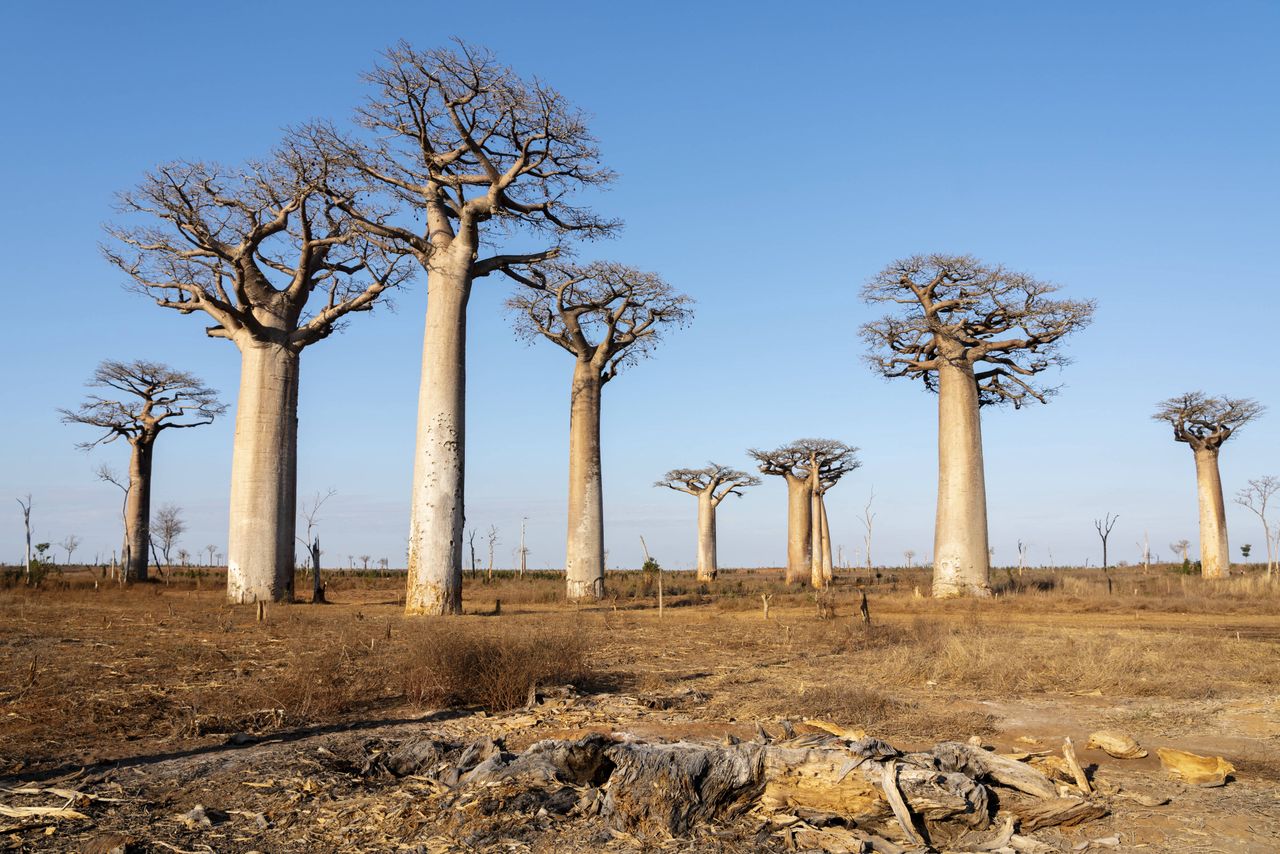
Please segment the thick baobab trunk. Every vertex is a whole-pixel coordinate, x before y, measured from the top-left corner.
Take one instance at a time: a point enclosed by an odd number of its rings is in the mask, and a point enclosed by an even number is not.
[[[789,476],[785,478],[788,486],[788,540],[787,563],[785,578],[787,584],[803,583],[810,574],[811,536],[811,505],[810,488],[807,480]]]
[[[602,598],[604,590],[604,552],[602,486],[600,454],[600,414],[602,383],[597,370],[587,361],[580,359],[575,365],[571,393],[568,521],[566,567],[567,598],[571,601]]]
[[[241,343],[242,367],[234,443],[227,564],[228,600],[237,603],[291,600],[293,596],[295,521],[299,353],[286,346],[250,341]]]
[[[129,473],[129,490],[126,497],[125,514],[125,553],[122,560],[126,583],[146,581],[148,577],[148,559],[151,479],[153,444],[141,439],[132,445]]]
[[[714,581],[718,575],[717,553],[716,504],[712,496],[713,489],[708,489],[698,494],[698,548],[697,581]]]
[[[1198,492],[1200,529],[1202,578],[1221,578],[1229,574],[1230,558],[1224,501],[1218,463],[1219,450],[1215,448],[1194,449]]]
[[[462,543],[464,519],[465,381],[466,310],[472,283],[467,274],[430,270],[429,276],[411,508],[406,606],[407,614],[440,615],[462,613]]]
[[[988,536],[984,472],[978,393],[972,366],[966,363],[952,364],[944,359],[939,370],[939,473],[933,581],[933,597],[990,596]]]

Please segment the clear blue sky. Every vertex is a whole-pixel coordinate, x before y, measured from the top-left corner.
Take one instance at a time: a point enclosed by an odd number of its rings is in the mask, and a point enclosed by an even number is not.
[[[1018,538],[1031,542],[1031,562],[1098,560],[1094,516],[1119,512],[1112,558],[1135,560],[1144,529],[1162,555],[1174,538],[1198,539],[1191,453],[1148,417],[1155,401],[1186,390],[1258,397],[1273,410],[1223,450],[1223,478],[1230,495],[1250,476],[1280,472],[1280,393],[1275,354],[1280,183],[1280,6],[1273,2],[599,3],[60,3],[15,2],[4,5],[3,90],[0,361],[4,366],[0,498],[0,550],[10,563],[22,555],[17,495],[34,494],[37,537],[82,536],[81,558],[107,554],[118,544],[118,494],[90,474],[100,460],[123,469],[127,448],[115,444],[87,455],[72,448],[89,434],[58,422],[56,407],[74,405],[99,359],[154,358],[200,374],[234,403],[239,359],[231,343],[205,339],[199,316],[183,317],[129,293],[96,251],[115,191],[132,186],[145,169],[174,157],[235,162],[267,151],[284,125],[318,116],[345,121],[363,93],[357,76],[394,40],[435,47],[454,35],[489,46],[523,73],[544,77],[592,115],[606,160],[621,176],[600,206],[628,223],[622,238],[583,251],[658,271],[698,300],[696,323],[606,390],[603,432],[609,565],[638,565],[640,533],[666,567],[692,566],[694,500],[649,485],[668,468],[716,461],[746,467],[745,449],[818,434],[860,445],[865,465],[829,495],[834,537],[851,561],[863,532],[856,518],[874,485],[876,562],[932,552],[936,402],[914,383],[874,377],[861,362],[859,285],[893,258],[921,251],[967,252],[1025,270],[1099,302],[1097,323],[1071,343],[1062,395],[1047,407],[984,413],[991,533],[997,561],[1012,561]],[[321,518],[329,561],[365,554],[403,564],[425,288],[400,293],[395,311],[358,316],[344,333],[305,351],[302,372],[300,493],[338,489]],[[524,515],[535,568],[563,563],[569,364],[561,350],[517,342],[500,308],[507,286],[496,279],[479,284],[470,310],[468,524],[500,527],[499,563],[509,565]],[[183,546],[225,545],[232,418],[210,428],[164,434],[157,449],[155,501],[181,504],[191,524]],[[721,565],[779,565],[784,558],[785,490],[775,479],[721,508]],[[1263,543],[1254,518],[1231,507],[1232,546]]]

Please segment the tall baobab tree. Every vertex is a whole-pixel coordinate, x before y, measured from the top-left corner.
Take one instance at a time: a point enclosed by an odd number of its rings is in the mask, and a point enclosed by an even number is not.
[[[205,334],[234,343],[242,356],[231,480],[227,580],[229,601],[286,600],[292,598],[296,495],[297,417],[301,350],[331,335],[352,312],[372,310],[376,300],[406,277],[403,268],[362,225],[380,218],[367,211],[354,218],[360,187],[335,171],[333,164],[299,147],[286,145],[265,161],[230,169],[206,163],[176,162],[157,167],[134,190],[121,194],[122,211],[148,220],[144,226],[110,228],[114,241],[105,251],[108,259],[132,278],[135,289],[154,298],[157,305],[186,314],[202,312],[214,321]]]
[[[761,474],[783,477],[788,486],[788,538],[786,584],[803,583],[807,577],[816,588],[824,586],[830,574],[826,568],[831,566],[829,530],[825,518],[825,494],[845,474],[861,465],[856,458],[856,449],[836,440],[822,439],[803,439],[770,451],[751,449],[747,452],[757,461]]]
[[[148,552],[150,541],[150,504],[155,441],[164,429],[206,426],[227,410],[218,399],[218,393],[193,374],[175,369],[161,363],[143,360],[123,362],[109,360],[99,364],[87,386],[112,392],[90,394],[77,410],[59,410],[63,422],[91,426],[102,432],[95,440],[77,445],[84,451],[122,438],[131,448],[128,479],[125,483],[104,467],[99,469],[99,477],[117,484],[124,492],[124,542],[121,562],[126,582],[145,581],[148,576]]]
[[[742,496],[744,489],[761,484],[759,478],[744,472],[712,462],[700,469],[672,469],[653,485],[660,487],[665,487],[692,495],[698,500],[698,542],[697,579],[701,581],[714,581],[718,574],[717,551],[716,512],[721,502],[730,495]]]
[[[1202,578],[1219,578],[1226,575],[1230,567],[1230,557],[1224,500],[1218,461],[1221,447],[1238,429],[1259,417],[1265,408],[1253,399],[1241,398],[1209,397],[1198,390],[1160,401],[1152,419],[1171,425],[1175,441],[1187,444],[1193,452],[1196,471],[1199,511]]]
[[[348,140],[324,126],[309,128],[308,137],[321,147],[338,152],[362,174],[422,218],[420,228],[368,221],[365,225],[413,256],[426,272],[428,292],[411,507],[406,608],[409,614],[460,614],[464,504],[466,310],[474,280],[521,265],[556,257],[568,236],[604,237],[618,225],[570,202],[575,190],[609,183],[614,175],[599,164],[597,146],[583,115],[558,92],[540,81],[523,79],[487,51],[458,42],[454,49],[419,51],[401,41],[366,78],[374,91],[357,113],[357,122],[368,132],[363,140]],[[531,233],[545,242],[534,251],[481,253],[482,246],[517,232]]]
[[[586,266],[548,261],[526,271],[535,287],[522,289],[508,300],[518,334],[527,339],[546,338],[571,354],[575,360],[571,388],[568,526],[566,565],[567,595],[570,601],[602,597],[604,577],[603,505],[600,454],[600,421],[602,388],[623,370],[651,354],[667,328],[684,325],[692,317],[691,299],[673,290],[660,276],[613,263],[597,262]]]
[[[1268,504],[1272,498],[1280,492],[1280,478],[1268,475],[1248,481],[1248,486],[1237,493],[1235,502],[1249,510],[1259,517],[1264,530],[1264,540],[1267,553],[1267,577],[1271,579],[1275,563],[1274,540],[1268,515]]]
[[[1057,389],[1036,383],[1037,375],[1066,361],[1058,348],[1060,340],[1090,323],[1096,305],[1092,301],[1052,299],[1057,287],[997,265],[986,265],[969,256],[927,255],[892,262],[864,286],[862,294],[865,303],[898,305],[897,311],[861,327],[861,335],[873,351],[866,359],[883,377],[914,377],[939,396],[939,481],[935,535],[933,596],[990,595],[986,501],[980,417],[981,406],[1011,404],[1017,409],[1033,400],[1045,403]]]

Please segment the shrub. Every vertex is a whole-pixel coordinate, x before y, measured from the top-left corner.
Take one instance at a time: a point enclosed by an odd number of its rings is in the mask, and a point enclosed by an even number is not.
[[[409,661],[403,669],[406,696],[416,704],[440,706],[480,706],[491,712],[510,710],[524,705],[531,691],[538,685],[582,684],[590,675],[590,647],[580,629],[531,628],[526,625],[505,624],[493,629],[491,624],[483,626],[427,626],[409,640]]]

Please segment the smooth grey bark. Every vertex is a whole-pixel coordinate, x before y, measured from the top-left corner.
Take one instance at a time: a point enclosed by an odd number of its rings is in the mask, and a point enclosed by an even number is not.
[[[240,391],[237,403],[230,500],[230,525],[227,550],[227,594],[230,601],[242,604],[264,601],[288,601],[293,598],[296,515],[297,404],[300,361],[298,352],[288,345],[261,342],[243,335],[235,339],[242,356]]]
[[[1219,467],[1219,448],[1201,448],[1194,451],[1198,496],[1202,577],[1209,578],[1223,578],[1230,572],[1230,556],[1224,499]]]
[[[602,598],[604,590],[604,540],[600,433],[600,416],[602,384],[598,367],[588,359],[579,358],[575,365],[571,390],[569,468],[568,526],[566,545],[566,590],[569,601]]]
[[[126,550],[122,561],[126,582],[148,581],[148,557],[152,472],[154,437],[138,436],[131,443],[131,454],[129,468],[129,482],[125,507],[125,542]]]
[[[978,391],[971,363],[943,360],[938,369],[939,414],[938,449],[939,472],[934,552],[933,596],[941,598],[960,596],[990,596],[986,498]]]
[[[472,285],[469,255],[459,263],[457,244],[449,244],[453,250],[428,267],[428,300],[425,324],[411,507],[406,612],[410,614],[437,615],[462,614],[462,540],[464,521],[465,457],[466,312]]]
[[[715,580],[718,574],[717,541],[716,510],[719,502],[713,498],[714,487],[709,487],[697,495],[698,509],[698,544],[696,577],[698,581],[710,582]]]
[[[812,535],[812,510],[811,487],[807,478],[786,473],[785,478],[788,490],[788,544],[785,580],[787,584],[804,583],[811,573]]]

